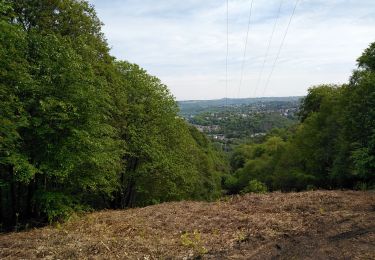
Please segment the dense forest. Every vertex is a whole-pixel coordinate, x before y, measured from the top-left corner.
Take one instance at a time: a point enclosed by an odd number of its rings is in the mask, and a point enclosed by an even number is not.
[[[311,88],[301,103],[298,114],[299,122],[289,127],[271,130],[261,141],[237,145],[229,155],[216,148],[207,137],[180,117],[177,103],[165,85],[135,64],[118,60],[109,54],[109,48],[101,29],[102,25],[93,8],[85,1],[72,0],[0,1],[0,221],[2,230],[12,227],[20,228],[27,223],[33,225],[65,219],[74,212],[108,208],[123,208],[148,205],[173,200],[215,200],[223,194],[280,190],[286,191],[322,188],[328,189],[343,188],[368,189],[375,186],[375,43],[371,44],[358,60],[358,67],[345,86],[323,85]]]
[[[220,153],[213,148],[205,136],[179,118],[177,104],[165,85],[137,65],[117,60],[111,56],[98,19],[93,8],[86,1],[66,0],[39,1],[16,0],[0,2],[0,158],[0,222],[4,228],[28,222],[38,223],[63,219],[75,211],[105,208],[121,208],[145,205],[171,200],[192,199],[215,199],[221,195],[221,175],[228,171],[228,166]]]

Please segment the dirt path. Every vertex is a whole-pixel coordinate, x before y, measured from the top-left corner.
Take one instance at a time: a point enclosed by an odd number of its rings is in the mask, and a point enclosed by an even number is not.
[[[79,219],[73,220],[58,227],[47,227],[26,232],[4,234],[0,235],[0,258],[7,259],[179,259],[375,259],[375,192],[333,191],[314,191],[298,193],[274,193],[263,195],[250,195],[230,197],[214,203],[196,202],[180,202],[168,203],[142,208],[119,211],[105,211],[93,213]]]

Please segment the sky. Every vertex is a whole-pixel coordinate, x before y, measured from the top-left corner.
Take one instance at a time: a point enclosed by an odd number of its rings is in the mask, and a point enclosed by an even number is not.
[[[103,23],[103,30],[111,50],[111,54],[120,60],[125,60],[139,65],[166,84],[177,100],[192,100],[270,96],[298,96],[305,95],[309,87],[320,84],[339,84],[346,83],[356,65],[356,60],[368,45],[375,40],[375,0],[298,0],[293,17],[291,18],[296,0],[228,0],[228,21],[227,19],[227,0],[88,0],[94,6],[98,16]],[[252,4],[247,45],[246,40],[251,2]],[[227,23],[228,25],[228,56],[227,53]],[[273,27],[274,33],[271,41]]]

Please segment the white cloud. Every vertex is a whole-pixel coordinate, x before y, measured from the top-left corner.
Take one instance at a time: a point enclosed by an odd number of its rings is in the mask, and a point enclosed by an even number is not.
[[[115,1],[93,0],[99,17],[105,24],[103,30],[112,49],[112,54],[120,59],[125,59],[138,64],[163,81],[178,99],[197,99],[220,98],[225,97],[226,20],[226,1],[212,0],[203,1],[199,0],[141,0]],[[375,37],[375,1],[371,0],[300,0],[287,37],[265,95],[281,96],[296,95],[304,95],[308,87],[314,84],[327,83],[341,83],[346,82],[355,66],[355,60]],[[280,0],[265,1],[261,0],[254,0],[252,21],[249,37],[244,77],[239,97],[246,97],[253,95]],[[237,98],[240,76],[240,71],[246,33],[249,9],[251,0],[229,0],[229,81],[228,96]],[[265,81],[269,74],[294,5],[293,0],[284,0],[278,23],[257,95],[263,94]]]

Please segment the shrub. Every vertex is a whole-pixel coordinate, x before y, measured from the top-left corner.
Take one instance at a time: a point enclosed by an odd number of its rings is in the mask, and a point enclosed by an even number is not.
[[[266,193],[268,189],[267,190],[267,186],[263,183],[255,179],[250,181],[249,181],[248,185],[240,192],[243,193],[251,193],[249,192],[258,193]]]

